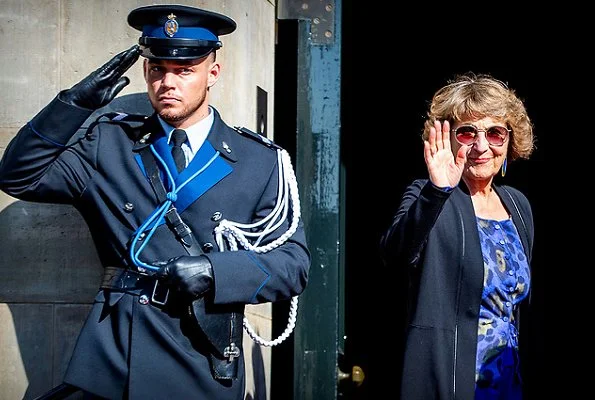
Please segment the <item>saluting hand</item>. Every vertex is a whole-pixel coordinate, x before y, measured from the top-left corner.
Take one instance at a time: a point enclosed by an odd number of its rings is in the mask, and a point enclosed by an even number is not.
[[[102,107],[108,104],[130,82],[129,78],[122,75],[138,60],[141,53],[140,47],[136,45],[116,55],[109,61],[89,75],[70,89],[63,91],[60,95],[60,99],[64,102],[84,108],[94,110]]]
[[[424,157],[428,170],[430,180],[435,186],[442,187],[453,187],[457,186],[461,178],[467,157],[467,152],[470,146],[461,146],[457,152],[456,157],[452,152],[450,138],[450,125],[448,121],[441,122],[435,120],[434,125],[430,130],[428,139],[424,141]]]

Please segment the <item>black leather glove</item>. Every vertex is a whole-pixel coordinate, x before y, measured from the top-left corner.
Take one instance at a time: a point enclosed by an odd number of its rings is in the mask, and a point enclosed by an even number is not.
[[[141,51],[139,46],[135,45],[127,50],[123,51],[68,90],[63,91],[60,95],[60,99],[69,104],[92,110],[100,108],[108,104],[130,82],[129,78],[122,75],[138,60]]]
[[[207,292],[212,287],[213,281],[213,273],[210,261],[204,256],[179,256],[166,261],[153,262],[154,266],[160,267],[155,274],[156,277],[184,293],[189,295],[193,298],[199,297]]]

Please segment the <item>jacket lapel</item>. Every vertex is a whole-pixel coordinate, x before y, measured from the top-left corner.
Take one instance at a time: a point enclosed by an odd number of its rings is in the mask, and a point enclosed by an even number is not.
[[[501,198],[509,212],[511,213],[512,219],[518,231],[528,260],[531,261],[531,252],[528,250],[531,249],[530,236],[529,229],[520,210],[518,203],[517,205],[518,200],[514,198],[511,192],[504,187],[498,186],[495,185],[495,189]]]
[[[177,198],[174,204],[180,213],[222,179],[232,172],[232,168],[220,155],[213,147],[209,141],[205,141],[187,168],[183,170],[176,179],[176,184],[180,189],[177,193]]]
[[[220,118],[219,113],[215,110],[215,121],[208,138],[203,144],[189,165],[178,174],[167,139],[155,114],[147,122],[142,128],[142,139],[135,147],[135,158],[144,175],[147,176],[146,169],[138,152],[144,147],[151,145],[157,154],[157,164],[161,173],[161,179],[167,191],[172,191],[172,185],[165,169],[166,167],[173,178],[177,192],[177,197],[174,204],[180,214],[189,206],[218,182],[233,171],[233,167],[220,156],[224,154],[229,161],[234,162],[236,158],[231,155],[231,148],[227,143],[231,138]],[[217,149],[211,144],[210,139],[217,143]]]

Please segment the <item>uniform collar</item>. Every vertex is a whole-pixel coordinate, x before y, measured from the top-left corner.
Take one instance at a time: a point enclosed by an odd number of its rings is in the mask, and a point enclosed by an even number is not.
[[[215,149],[224,157],[232,162],[237,162],[238,158],[235,149],[237,142],[234,138],[237,136],[237,133],[223,122],[217,109],[210,106],[210,113],[208,119],[213,119],[208,128],[203,127],[207,133],[208,140]],[[138,152],[143,148],[151,144],[160,137],[165,137],[168,141],[171,134],[172,127],[165,130],[157,113],[153,113],[153,115],[147,119],[140,129],[139,139],[132,150]],[[191,147],[197,146],[197,142],[193,142]],[[204,139],[199,143],[202,145]]]
[[[237,141],[233,139],[237,136],[237,133],[223,122],[218,111],[214,108],[212,108],[214,116],[214,122],[208,140],[217,151],[219,151],[221,155],[231,162],[235,162],[238,160],[236,150]]]
[[[214,120],[214,114],[210,106],[208,116],[195,124],[187,128],[183,128],[187,135],[189,147],[193,153],[196,153],[200,148],[206,139],[213,124]],[[157,117],[167,137],[169,144],[170,142],[172,133],[175,128],[166,122],[159,116]]]

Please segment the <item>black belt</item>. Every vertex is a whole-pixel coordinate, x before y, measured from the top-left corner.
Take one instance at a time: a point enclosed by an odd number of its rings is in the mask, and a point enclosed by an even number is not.
[[[101,288],[131,293],[138,290],[148,289],[152,292],[151,301],[155,304],[163,306],[167,302],[169,295],[169,287],[153,276],[136,271],[119,267],[113,267],[109,266],[104,268],[104,273],[100,287]]]

